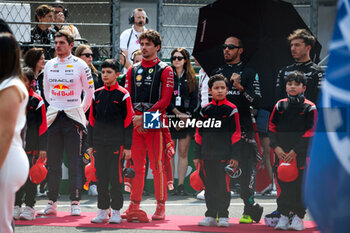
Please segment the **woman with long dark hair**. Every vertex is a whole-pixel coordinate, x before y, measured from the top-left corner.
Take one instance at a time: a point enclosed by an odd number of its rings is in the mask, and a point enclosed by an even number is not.
[[[15,197],[15,193],[25,182],[28,176],[29,168],[28,160],[25,152],[23,148],[23,144],[21,136],[21,132],[25,125],[26,119],[25,112],[28,99],[28,93],[22,79],[20,63],[20,49],[16,40],[10,33],[0,33],[0,119],[0,133],[1,137],[0,144],[0,188],[1,192],[0,205],[0,233],[12,233],[13,231],[11,224],[13,216],[13,206]]]
[[[43,88],[43,71],[45,64],[45,52],[43,48],[31,48],[25,53],[24,58],[23,56],[25,65],[33,70],[35,76],[34,87],[34,91],[38,93],[43,99],[45,99],[43,95],[44,95]]]
[[[171,101],[169,106],[167,109],[167,113],[170,121],[177,122],[183,121],[185,123],[190,120],[198,103],[198,85],[194,70],[191,64],[189,52],[183,48],[177,48],[172,51],[171,56],[172,67],[174,71],[174,89]],[[178,154],[178,161],[177,165],[178,177],[178,185],[175,194],[178,195],[187,195],[187,194],[184,188],[184,181],[188,167],[188,154],[191,138],[194,133],[194,129],[189,127],[180,127],[178,123],[176,127],[170,127],[171,135],[174,143],[178,142],[177,150]],[[174,162],[172,159],[172,166],[174,169]]]

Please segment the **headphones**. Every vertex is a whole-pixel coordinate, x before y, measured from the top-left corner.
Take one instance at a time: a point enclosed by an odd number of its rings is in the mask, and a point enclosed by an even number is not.
[[[63,2],[58,0],[57,1],[56,0],[52,6],[53,7],[58,7],[63,9],[63,13],[65,17],[66,22],[69,17],[69,14],[68,9],[63,6],[62,4]]]
[[[134,24],[135,19],[134,15],[136,11],[136,9],[132,12],[132,13],[130,17],[129,18],[129,24]],[[143,13],[144,11],[146,15],[146,24],[150,23],[149,22],[149,19],[145,11],[142,9]],[[141,9],[142,8],[137,8],[137,9]]]
[[[287,95],[288,101],[292,104],[296,104],[303,103],[305,99],[304,93],[300,93],[302,94],[299,94],[296,96]]]

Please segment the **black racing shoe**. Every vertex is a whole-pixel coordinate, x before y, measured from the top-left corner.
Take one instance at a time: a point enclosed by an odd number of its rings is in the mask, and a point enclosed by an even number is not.
[[[176,191],[178,196],[187,196],[188,195],[186,191],[185,192],[185,188],[183,184],[182,184],[178,186]]]
[[[253,220],[257,223],[259,223],[260,220],[263,212],[263,207],[261,206],[257,203],[256,203],[251,207],[250,212],[249,214]]]

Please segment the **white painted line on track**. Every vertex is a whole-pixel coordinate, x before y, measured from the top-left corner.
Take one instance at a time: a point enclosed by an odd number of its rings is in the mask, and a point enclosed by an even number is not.
[[[203,203],[166,203],[166,206],[175,206],[173,207],[182,206],[184,207],[189,206],[204,206],[207,204]],[[271,203],[269,202],[259,202],[260,205],[265,206],[272,206],[277,205],[276,202]],[[142,206],[147,207],[154,207],[158,205],[155,203],[146,203],[144,204],[140,204],[141,208]],[[97,203],[95,204],[80,204],[81,207],[97,207]],[[244,206],[244,203],[230,203],[230,206]],[[57,207],[70,207],[70,204],[65,204],[63,205],[57,205]],[[47,205],[35,205],[36,208],[42,208],[46,206]],[[124,202],[124,207],[129,205],[130,202]]]

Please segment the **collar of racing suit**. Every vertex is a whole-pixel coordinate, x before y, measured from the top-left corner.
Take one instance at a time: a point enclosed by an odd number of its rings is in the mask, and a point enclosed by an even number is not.
[[[305,62],[296,62],[295,65],[300,66],[305,65],[306,66],[310,64],[312,64],[312,60],[309,60]]]
[[[227,101],[226,97],[224,100],[216,101],[217,100],[212,100],[213,105],[217,105],[218,106],[222,105],[227,102]]]
[[[244,64],[243,63],[241,60],[240,62],[233,64],[228,64],[226,63],[227,66],[232,67],[238,67]]]
[[[33,88],[29,88],[31,89],[28,91],[29,96],[33,96],[34,94]]]
[[[61,62],[65,62],[69,61],[72,57],[73,56],[71,53],[70,55],[64,58],[59,58],[57,55],[57,61]]]
[[[117,81],[114,85],[108,86],[104,85],[104,89],[108,91],[112,91],[118,89],[119,85]]]
[[[148,68],[155,66],[156,64],[160,62],[160,59],[157,57],[156,59],[150,60],[149,61],[142,59],[141,64],[143,67]]]

